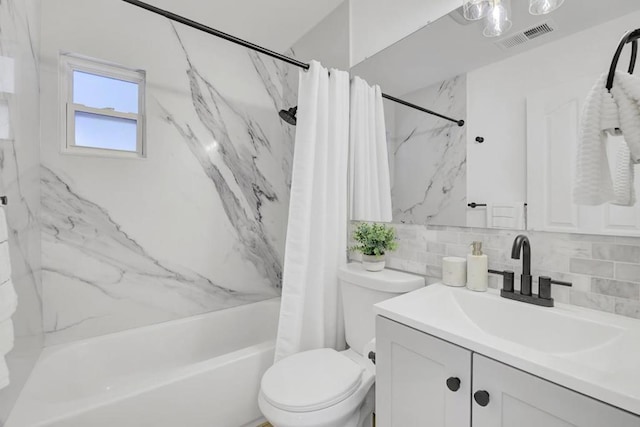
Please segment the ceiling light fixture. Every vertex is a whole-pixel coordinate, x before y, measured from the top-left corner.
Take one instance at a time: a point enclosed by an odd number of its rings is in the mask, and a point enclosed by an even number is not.
[[[563,4],[564,0],[530,0],[529,5],[529,12],[533,15],[542,15],[547,14],[552,12],[558,8]]]
[[[463,7],[463,14],[466,20],[474,21],[479,20],[485,17],[489,12],[492,6],[493,2],[492,0],[464,0]]]
[[[512,26],[512,22],[510,19],[511,10],[510,5],[510,0],[493,0],[491,9],[486,17],[486,25],[482,34],[486,37],[496,37],[500,36],[509,30]]]
[[[485,19],[485,27],[483,33],[485,37],[498,37],[506,33],[512,27],[511,14],[511,0],[463,0],[463,15],[466,20],[471,21],[476,21],[481,19]],[[552,12],[561,6],[565,0],[529,0],[529,12],[533,15],[544,15]]]

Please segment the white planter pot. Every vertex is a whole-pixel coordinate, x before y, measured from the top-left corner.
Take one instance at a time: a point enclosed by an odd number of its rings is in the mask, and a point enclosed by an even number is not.
[[[364,268],[368,271],[377,272],[383,270],[385,266],[385,255],[366,255],[362,254],[362,264]]]

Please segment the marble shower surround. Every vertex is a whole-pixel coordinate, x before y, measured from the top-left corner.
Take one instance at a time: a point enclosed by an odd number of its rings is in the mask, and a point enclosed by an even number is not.
[[[482,241],[492,269],[502,270],[507,269],[515,271],[518,282],[521,271],[521,261],[511,259],[510,254],[512,243],[516,235],[525,234],[530,238],[532,250],[532,271],[534,275],[534,291],[537,291],[537,277],[544,275],[574,283],[572,288],[555,286],[552,291],[557,301],[636,318],[640,318],[640,238],[541,232],[410,225],[394,224],[398,235],[399,249],[388,256],[388,266],[392,268],[425,275],[430,283],[439,281],[442,273],[441,264],[443,256],[455,256],[466,257],[471,242],[475,240]],[[490,287],[501,288],[501,278],[490,274]]]
[[[287,217],[294,130],[278,118],[277,111],[291,103],[288,66],[218,39],[178,25],[143,11],[131,11],[125,3],[97,1],[88,13],[81,0],[62,0],[63,5],[44,6],[43,58],[48,65],[43,69],[43,134],[56,135],[57,118],[44,113],[55,108],[57,52],[62,49],[142,69],[147,71],[147,158],[134,160],[59,155],[57,141],[50,138],[42,144],[42,173],[44,322],[48,344],[70,341],[279,296]],[[119,34],[108,33],[114,22],[118,22]]]
[[[389,140],[389,154],[392,177],[392,193],[393,221],[397,223],[422,224],[466,225],[466,129],[434,116],[390,102],[385,102],[385,108],[394,110],[386,115],[392,118],[387,125],[387,132]],[[426,105],[433,109],[451,117],[466,117],[466,75],[461,75],[404,95],[403,99],[418,105]]]

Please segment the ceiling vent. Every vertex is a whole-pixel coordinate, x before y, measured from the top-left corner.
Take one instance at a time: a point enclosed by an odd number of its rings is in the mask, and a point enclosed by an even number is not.
[[[543,35],[551,32],[554,31],[554,27],[553,29],[549,24],[550,23],[545,23],[525,31],[522,33],[529,39],[533,39]]]
[[[557,28],[553,21],[547,21],[546,23],[540,24],[511,36],[495,42],[497,46],[504,50],[510,49],[524,44],[532,40],[555,31]]]

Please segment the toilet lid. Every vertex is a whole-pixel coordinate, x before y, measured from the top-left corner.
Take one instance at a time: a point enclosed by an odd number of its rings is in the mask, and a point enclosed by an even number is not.
[[[264,398],[272,405],[281,409],[293,412],[305,412],[323,409],[336,404],[353,394],[361,384],[363,367],[332,349],[325,348],[298,353],[276,362],[262,377],[261,388]]]

